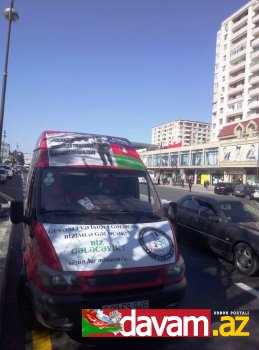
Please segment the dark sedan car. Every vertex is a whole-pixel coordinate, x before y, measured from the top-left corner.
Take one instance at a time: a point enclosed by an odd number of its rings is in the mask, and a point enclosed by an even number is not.
[[[214,193],[218,194],[219,195],[225,195],[232,196],[233,194],[234,188],[236,184],[235,183],[225,182],[220,182],[214,186]]]
[[[254,187],[250,185],[240,184],[234,187],[233,195],[239,197],[247,199],[252,199],[255,191],[255,187]]]
[[[168,212],[177,230],[178,239],[185,238],[196,241],[200,245],[205,245],[209,247],[218,254],[233,262],[237,270],[242,273],[249,276],[255,275],[258,271],[259,265],[259,211],[257,205],[248,201],[239,198],[233,197],[206,195],[193,195],[189,194],[181,198],[175,203],[169,203]]]

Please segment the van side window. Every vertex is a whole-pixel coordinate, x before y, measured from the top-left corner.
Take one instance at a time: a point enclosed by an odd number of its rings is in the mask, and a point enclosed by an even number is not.
[[[26,197],[27,199],[25,203],[25,215],[31,216],[33,209],[35,208],[34,191],[35,193],[34,189],[36,185],[35,184],[36,170],[33,170],[35,171],[31,174],[31,178],[29,183],[28,181],[29,186],[28,190],[27,188],[28,193]]]

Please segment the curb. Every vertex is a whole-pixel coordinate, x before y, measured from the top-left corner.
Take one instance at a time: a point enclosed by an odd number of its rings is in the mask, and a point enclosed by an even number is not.
[[[6,273],[8,258],[8,254],[10,238],[11,230],[12,226],[10,221],[9,219],[1,223],[0,234],[0,338],[1,340],[2,330],[2,324],[3,308],[4,298],[6,286],[6,279],[7,273]]]

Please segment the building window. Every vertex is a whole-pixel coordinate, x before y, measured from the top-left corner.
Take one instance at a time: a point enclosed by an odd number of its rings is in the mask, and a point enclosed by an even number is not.
[[[189,153],[189,151],[187,152],[182,152],[180,155],[180,165],[183,166],[189,166],[190,151]]]
[[[202,164],[202,158],[203,154],[202,150],[196,150],[192,152],[191,163],[192,166],[201,166]]]
[[[242,138],[243,136],[243,129],[240,127],[239,126],[236,130],[236,135],[238,138]]]
[[[213,166],[217,165],[218,159],[218,149],[214,148],[216,149],[213,149],[205,150],[205,154],[204,165]]]

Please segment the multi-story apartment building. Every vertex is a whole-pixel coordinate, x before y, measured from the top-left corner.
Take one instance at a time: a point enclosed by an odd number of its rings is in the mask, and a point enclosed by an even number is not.
[[[211,141],[217,141],[219,133],[224,127],[244,121],[253,119],[259,117],[259,0],[252,0],[245,5],[221,23],[221,27],[217,34],[216,47],[216,53],[214,83],[214,88],[212,114],[212,128]]]
[[[211,124],[206,122],[186,120],[177,120],[152,128],[152,143],[165,146],[171,144],[177,144],[181,142],[182,146],[192,145],[206,143],[210,141]]]

